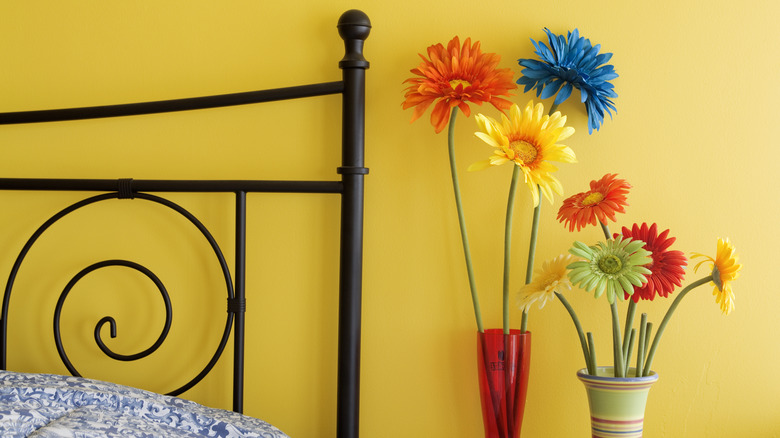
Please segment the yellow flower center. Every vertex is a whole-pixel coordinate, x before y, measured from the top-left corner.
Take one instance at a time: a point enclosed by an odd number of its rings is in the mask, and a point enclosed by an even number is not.
[[[450,86],[453,90],[457,88],[458,85],[462,85],[464,89],[471,85],[469,81],[461,79],[454,79],[449,81]]]
[[[536,159],[538,152],[537,148],[532,144],[523,140],[519,140],[511,142],[510,147],[514,153],[515,157],[519,158],[520,162],[521,160],[523,164],[530,164]]]
[[[615,255],[610,254],[601,258],[598,262],[598,266],[601,271],[607,274],[613,275],[619,272],[622,268],[622,261]]]
[[[602,193],[598,192],[592,192],[586,196],[581,202],[583,206],[589,206],[597,203],[603,200],[604,199],[604,195]]]

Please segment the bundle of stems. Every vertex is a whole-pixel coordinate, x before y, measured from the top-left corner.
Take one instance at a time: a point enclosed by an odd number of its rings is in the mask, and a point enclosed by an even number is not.
[[[614,377],[641,377],[650,375],[653,360],[662,336],[674,312],[684,297],[693,289],[714,280],[714,273],[710,274],[688,285],[678,294],[668,309],[653,338],[653,323],[648,321],[648,314],[642,312],[638,329],[633,327],[636,313],[637,302],[629,300],[624,329],[621,333],[617,301],[613,301],[610,306],[611,316]],[[597,363],[594,338],[592,331],[585,333],[575,311],[562,293],[554,292],[570,315],[578,333],[588,374],[597,375]],[[634,372],[630,373],[630,362],[634,349],[636,348],[636,364]],[[612,238],[607,225],[602,222],[601,226],[605,236],[608,240]]]

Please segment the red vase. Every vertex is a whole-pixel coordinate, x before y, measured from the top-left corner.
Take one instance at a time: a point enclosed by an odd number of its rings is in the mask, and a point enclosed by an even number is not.
[[[510,330],[510,334],[504,336],[503,329],[488,329],[483,333],[478,333],[478,362],[479,384],[483,418],[486,438],[516,438],[520,436],[526,399],[530,362],[531,332],[522,333],[518,330]]]

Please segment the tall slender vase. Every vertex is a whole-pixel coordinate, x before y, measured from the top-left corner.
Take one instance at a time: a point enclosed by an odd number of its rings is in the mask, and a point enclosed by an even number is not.
[[[643,434],[643,425],[646,403],[650,387],[657,381],[658,375],[654,372],[645,377],[637,377],[615,378],[613,367],[597,367],[597,372],[595,376],[587,374],[587,369],[582,369],[577,372],[577,376],[585,386],[590,406],[592,438],[641,438]],[[635,375],[635,368],[630,368],[627,376]]]
[[[519,437],[522,426],[528,383],[530,360],[531,332],[522,333],[518,330],[510,330],[510,334],[504,336],[503,329],[486,329],[484,333],[478,333],[478,361],[479,383],[483,420],[486,438],[515,438]]]

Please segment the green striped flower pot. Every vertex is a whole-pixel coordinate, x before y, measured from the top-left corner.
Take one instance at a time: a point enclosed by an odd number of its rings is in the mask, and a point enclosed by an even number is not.
[[[651,371],[650,375],[645,377],[636,377],[616,378],[612,367],[597,367],[596,376],[587,374],[587,369],[582,369],[577,372],[577,376],[584,384],[588,396],[591,418],[592,438],[639,438],[643,436],[643,425],[645,409],[649,389],[658,378],[657,374]],[[628,376],[635,375],[635,368],[629,368]]]

